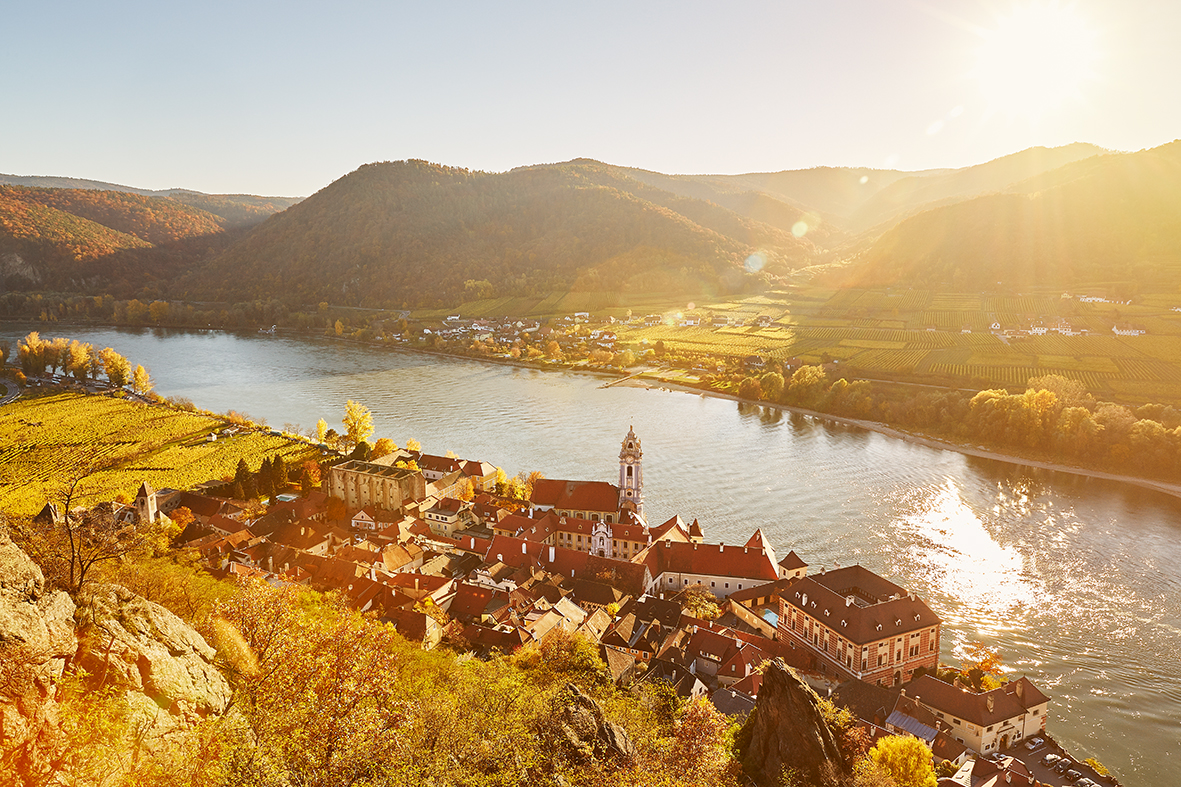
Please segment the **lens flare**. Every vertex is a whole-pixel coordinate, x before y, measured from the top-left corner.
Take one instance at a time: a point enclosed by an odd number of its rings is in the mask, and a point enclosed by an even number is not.
[[[762,270],[766,263],[766,259],[762,252],[756,252],[749,255],[744,264],[747,271],[754,273]]]
[[[800,220],[793,225],[792,230],[793,235],[798,238],[804,236],[807,232],[809,228],[808,224],[804,221]]]

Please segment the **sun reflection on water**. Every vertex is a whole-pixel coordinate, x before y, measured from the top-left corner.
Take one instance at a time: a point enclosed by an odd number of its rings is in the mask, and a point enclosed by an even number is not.
[[[998,543],[980,518],[964,499],[955,480],[947,479],[942,486],[927,488],[909,502],[911,511],[902,515],[894,525],[913,541],[903,558],[911,563],[907,574],[921,577],[931,591],[952,601],[944,620],[949,623],[970,619],[980,628],[996,633],[1020,628],[1027,611],[1038,603],[1040,592],[1039,583],[1026,569],[1024,557],[1017,548]]]

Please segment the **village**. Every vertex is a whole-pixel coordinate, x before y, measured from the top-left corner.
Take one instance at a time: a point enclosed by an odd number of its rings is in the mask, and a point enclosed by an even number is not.
[[[621,442],[618,478],[613,481],[532,478],[524,495],[504,495],[503,473],[487,462],[399,449],[374,461],[337,457],[324,461],[319,487],[275,494],[264,510],[224,496],[226,482],[216,479],[194,490],[153,490],[146,482],[120,516],[146,523],[165,514],[186,525],[176,544],[197,551],[214,575],[300,585],[339,594],[349,606],[387,622],[406,638],[428,649],[441,645],[485,659],[557,633],[583,637],[595,645],[616,685],[664,680],[680,698],[706,697],[726,716],[745,716],[754,708],[765,663],[781,658],[822,696],[852,711],[871,741],[889,735],[914,735],[929,745],[945,786],[976,787],[1072,783],[1084,786],[1118,783],[1068,754],[1046,734],[1052,697],[1024,676],[977,686],[941,663],[942,619],[911,590],[860,565],[813,569],[794,549],[780,555],[759,528],[742,544],[709,543],[704,525],[675,516],[658,524],[645,519],[642,440],[630,429]],[[58,517],[56,507],[47,505],[40,517]]]

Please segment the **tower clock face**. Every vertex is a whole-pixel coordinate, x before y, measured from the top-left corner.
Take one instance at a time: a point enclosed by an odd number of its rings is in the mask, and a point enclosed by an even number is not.
[[[628,464],[632,464],[634,460],[630,457],[629,456],[626,460],[626,461]]]

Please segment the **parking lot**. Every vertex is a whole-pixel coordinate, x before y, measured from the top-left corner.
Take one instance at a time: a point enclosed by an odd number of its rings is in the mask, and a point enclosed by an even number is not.
[[[1053,787],[1068,786],[1077,783],[1066,775],[1074,770],[1079,773],[1078,780],[1089,779],[1095,783],[1107,787],[1115,783],[1112,779],[1098,776],[1091,767],[1076,761],[1066,753],[1056,742],[1047,738],[1045,742],[1031,750],[1022,743],[1007,751],[1006,754],[1020,760],[1030,771],[1039,782]],[[1048,755],[1053,755],[1059,760],[1048,765],[1044,762]],[[1062,759],[1067,761],[1066,765],[1061,764]]]

